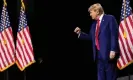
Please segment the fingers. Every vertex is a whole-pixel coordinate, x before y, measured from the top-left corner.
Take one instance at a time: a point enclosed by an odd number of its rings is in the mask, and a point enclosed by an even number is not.
[[[115,55],[115,53],[114,52],[110,52],[110,59],[114,59]]]
[[[75,32],[77,32],[79,29],[77,26],[74,31]]]
[[[74,31],[75,33],[79,34],[81,30],[79,27],[76,27]]]

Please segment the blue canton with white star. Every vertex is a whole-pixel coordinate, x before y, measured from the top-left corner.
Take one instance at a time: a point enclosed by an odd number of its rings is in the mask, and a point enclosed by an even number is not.
[[[8,12],[6,7],[3,7],[1,16],[0,25],[0,32],[1,32],[5,29],[9,27],[10,27],[10,22]]]
[[[25,12],[21,6],[20,16],[19,25],[18,31],[19,31],[23,30],[21,29],[27,27],[27,22]]]
[[[126,18],[132,14],[132,10],[130,6],[130,1],[128,0],[124,0],[126,1],[125,4],[126,7],[125,8],[126,8],[125,13],[125,18]],[[121,12],[121,21],[124,19],[124,3],[123,1]]]

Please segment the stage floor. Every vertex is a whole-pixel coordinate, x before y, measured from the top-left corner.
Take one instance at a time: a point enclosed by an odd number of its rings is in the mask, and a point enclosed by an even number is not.
[[[116,80],[132,80],[133,80],[133,75],[129,76],[131,77],[127,76],[121,77]],[[129,79],[129,78],[130,78],[131,79]]]

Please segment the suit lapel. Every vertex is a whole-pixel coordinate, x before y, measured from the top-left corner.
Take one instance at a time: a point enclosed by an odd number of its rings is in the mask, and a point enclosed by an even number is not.
[[[105,15],[104,15],[101,21],[100,28],[98,36],[99,36],[102,31],[104,26],[103,26],[105,22],[104,18],[105,20]]]

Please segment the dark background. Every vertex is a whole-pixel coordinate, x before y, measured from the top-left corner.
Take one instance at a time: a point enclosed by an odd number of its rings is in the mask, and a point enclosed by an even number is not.
[[[110,14],[115,16],[117,20],[118,24],[120,21],[120,15],[122,0],[81,0],[61,1],[55,0],[51,1],[41,0],[23,0],[25,1],[27,20],[28,18],[28,24],[30,29],[31,35],[34,51],[36,62],[36,63],[26,68],[26,72],[22,72],[18,69],[16,65],[14,65],[8,69],[3,72],[0,73],[0,80],[6,80],[7,76],[7,71],[9,76],[9,80],[24,80],[24,76],[26,76],[26,80],[52,80],[59,79],[57,80],[72,79],[88,80],[92,80],[96,79],[96,72],[93,60],[93,54],[91,45],[91,41],[84,41],[78,40],[77,35],[73,32],[76,26],[78,26],[83,30],[81,31],[88,32],[90,29],[89,25],[90,26],[92,22],[88,12],[88,7],[93,4],[98,2],[102,5],[104,9],[106,14]],[[11,25],[13,29],[14,37],[15,40],[16,38],[16,34],[18,26],[18,20],[20,8],[20,1],[22,0],[7,0],[7,6],[10,18]],[[129,74],[133,74],[133,66],[131,63],[131,65],[120,71],[119,72],[119,77],[126,76]],[[1,11],[3,2],[0,0],[0,13]],[[133,0],[131,0],[131,5],[133,9]]]

